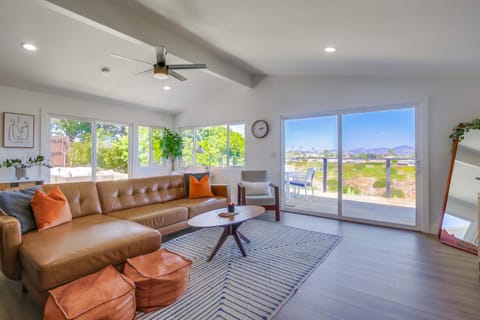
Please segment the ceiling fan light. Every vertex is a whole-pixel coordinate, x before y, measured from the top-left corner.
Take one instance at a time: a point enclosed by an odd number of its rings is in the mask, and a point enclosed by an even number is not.
[[[161,80],[164,80],[168,79],[168,75],[166,70],[164,69],[156,68],[154,71],[154,77]]]

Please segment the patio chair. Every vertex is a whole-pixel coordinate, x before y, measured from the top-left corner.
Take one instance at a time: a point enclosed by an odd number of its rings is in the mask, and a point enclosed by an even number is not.
[[[267,170],[246,170],[241,172],[241,181],[238,185],[238,205],[256,205],[264,207],[267,210],[273,210],[275,213],[275,220],[280,221],[279,198],[279,187],[269,182],[267,176]]]
[[[301,176],[295,176],[293,180],[288,183],[293,186],[295,187],[293,188],[304,188],[305,192],[305,197],[308,198],[307,189],[309,186],[312,192],[312,196],[314,196],[313,181],[314,176],[316,171],[314,167],[309,167],[311,168],[307,168],[306,174]]]

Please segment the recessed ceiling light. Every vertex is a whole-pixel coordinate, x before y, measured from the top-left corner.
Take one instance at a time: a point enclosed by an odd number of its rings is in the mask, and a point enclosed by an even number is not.
[[[328,53],[332,53],[336,52],[336,48],[332,47],[327,47],[323,50]]]
[[[109,67],[102,67],[101,70],[102,74],[107,75],[109,75],[111,70]]]
[[[33,44],[24,42],[22,44],[21,42],[21,47],[26,50],[29,51],[37,51],[37,47]]]
[[[169,86],[165,86],[162,88],[166,91],[172,90],[171,89],[171,87]]]

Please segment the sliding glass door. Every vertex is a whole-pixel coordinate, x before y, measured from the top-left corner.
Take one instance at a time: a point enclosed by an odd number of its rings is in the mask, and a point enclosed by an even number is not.
[[[338,215],[338,155],[337,151],[338,139],[337,133],[338,129],[338,115],[328,115],[326,116],[284,120],[284,142],[285,158],[284,175],[285,180],[284,205],[285,209],[289,209],[305,211],[321,212],[325,214]]]
[[[417,227],[416,206],[417,201],[416,116],[416,108],[411,106],[374,110],[341,112],[331,115],[283,119],[283,166],[284,182],[283,209],[287,211],[339,217],[349,220],[364,221],[396,226]]]
[[[416,204],[415,115],[415,108],[352,113],[342,115],[342,211],[343,216],[364,220],[371,220],[411,226],[416,224],[415,210]]]

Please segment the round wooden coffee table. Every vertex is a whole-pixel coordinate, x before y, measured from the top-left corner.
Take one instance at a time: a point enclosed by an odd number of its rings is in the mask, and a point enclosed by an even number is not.
[[[224,230],[207,261],[210,261],[215,255],[229,235],[233,236],[243,256],[247,256],[245,252],[240,239],[249,244],[250,240],[237,230],[240,225],[247,220],[252,219],[264,213],[265,209],[263,207],[251,205],[245,206],[236,206],[235,211],[237,214],[231,217],[221,217],[217,215],[223,212],[227,212],[227,208],[214,210],[201,214],[189,220],[188,219],[188,224],[193,227],[209,228],[210,227],[223,227]]]

